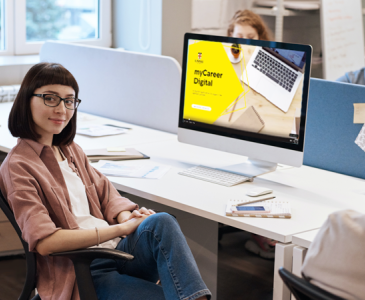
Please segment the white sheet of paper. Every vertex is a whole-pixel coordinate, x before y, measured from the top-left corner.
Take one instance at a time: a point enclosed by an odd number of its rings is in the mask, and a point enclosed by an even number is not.
[[[95,121],[97,118],[94,116],[86,114],[87,113],[78,112],[77,115],[77,120],[78,122],[82,122]]]
[[[107,150],[109,152],[124,152],[127,150],[123,147],[108,147]]]
[[[365,151],[365,124],[364,124],[357,137],[355,141],[356,144],[364,151]]]
[[[167,173],[170,168],[169,166],[165,166],[151,163],[140,165],[126,164],[125,162],[121,162],[104,160],[100,160],[98,163],[93,165],[94,167],[102,173],[107,176],[128,177],[136,178],[159,179],[163,177]]]

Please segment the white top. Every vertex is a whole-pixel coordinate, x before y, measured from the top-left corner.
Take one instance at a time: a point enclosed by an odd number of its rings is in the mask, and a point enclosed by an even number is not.
[[[80,229],[95,229],[95,239],[97,242],[97,235],[95,227],[101,228],[110,226],[105,220],[103,220],[96,218],[90,214],[89,204],[87,199],[85,187],[82,181],[72,170],[69,166],[66,158],[65,160],[59,163],[69,194],[71,203],[72,211],[76,219],[76,221]],[[111,240],[105,242],[97,246],[90,247],[90,248],[97,247],[107,248],[111,249],[115,249],[121,238],[118,237]]]

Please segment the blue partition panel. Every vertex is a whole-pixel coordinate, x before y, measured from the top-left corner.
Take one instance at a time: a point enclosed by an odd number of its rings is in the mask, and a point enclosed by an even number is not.
[[[354,110],[353,103],[365,103],[365,86],[356,85],[311,78],[308,105],[304,155],[304,164],[310,166],[365,179],[365,152],[354,142],[361,129],[363,124],[354,124],[353,121]]]

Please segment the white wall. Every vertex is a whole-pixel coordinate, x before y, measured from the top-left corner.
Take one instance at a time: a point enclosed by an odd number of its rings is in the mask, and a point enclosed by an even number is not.
[[[4,66],[0,66],[0,86],[4,85],[8,85],[19,84],[21,83],[25,75],[28,71],[33,65],[34,64],[30,64],[28,65],[16,65]]]
[[[118,48],[123,48],[130,51],[147,53],[161,55],[165,55],[173,57],[181,64],[182,60],[183,38],[184,34],[191,31],[192,0],[113,0],[113,47]]]
[[[193,0],[163,0],[162,15],[162,49],[161,54],[173,57],[182,65],[183,44],[184,34],[187,32],[191,32],[192,20],[192,6]]]
[[[162,26],[162,0],[136,0],[132,1],[128,0],[115,0],[112,2],[113,8],[113,48],[123,48],[126,50],[154,54],[161,54]]]

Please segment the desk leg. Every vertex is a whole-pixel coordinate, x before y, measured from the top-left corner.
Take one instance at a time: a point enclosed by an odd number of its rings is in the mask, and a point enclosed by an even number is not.
[[[303,264],[306,254],[308,249],[300,246],[295,246],[293,249],[293,264],[292,273],[297,276],[302,277],[301,274],[301,268]]]
[[[274,277],[273,300],[290,300],[290,292],[280,277],[278,271],[280,267],[284,267],[286,269],[290,271],[292,270],[293,248],[295,245],[290,243],[286,244],[281,243],[276,244],[275,254]]]
[[[174,208],[129,194],[122,195],[141,206],[166,212],[176,216],[182,231],[192,252],[199,269],[201,275],[208,288],[212,293],[212,300],[217,300],[217,289],[218,267],[218,223]]]
[[[293,262],[292,273],[297,276],[302,277],[301,274],[301,268],[306,254],[308,249],[300,246],[295,246],[293,249]],[[292,294],[291,299],[292,300],[296,300],[296,299]]]

